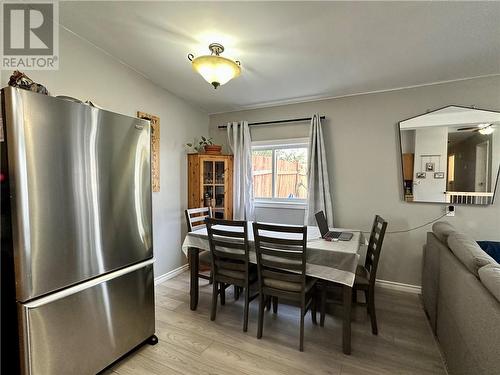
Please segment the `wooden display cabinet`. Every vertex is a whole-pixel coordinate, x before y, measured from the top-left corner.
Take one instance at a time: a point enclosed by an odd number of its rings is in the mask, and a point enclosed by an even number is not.
[[[223,219],[232,220],[233,214],[233,209],[232,205],[233,199],[233,191],[232,187],[233,175],[233,155],[188,154],[188,208],[212,207],[214,217]]]
[[[414,201],[413,190],[413,184],[414,176],[413,178],[414,170],[414,153],[403,153],[402,156],[403,175],[404,185],[404,197],[405,201],[410,202]]]
[[[403,179],[406,181],[412,181],[414,180],[413,176],[414,170],[414,154],[412,153],[404,153],[402,154],[403,174]]]

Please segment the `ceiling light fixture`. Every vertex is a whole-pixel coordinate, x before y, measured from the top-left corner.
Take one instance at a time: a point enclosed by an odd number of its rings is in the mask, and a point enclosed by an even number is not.
[[[494,129],[492,125],[493,124],[485,124],[487,125],[479,129],[479,133],[483,135],[488,135],[493,133]]]
[[[241,72],[241,65],[239,61],[234,61],[219,55],[224,51],[224,47],[218,43],[211,43],[209,46],[209,50],[211,51],[211,55],[200,56],[195,58],[193,54],[188,54],[188,58],[192,63],[192,68],[196,71],[209,83],[216,89],[221,85],[223,85],[232,79],[238,77]]]

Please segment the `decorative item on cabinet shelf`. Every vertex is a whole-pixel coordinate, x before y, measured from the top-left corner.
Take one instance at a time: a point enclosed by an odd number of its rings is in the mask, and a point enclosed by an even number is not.
[[[205,193],[204,195],[204,199],[203,206],[206,207],[212,207],[212,198],[210,194],[209,193]]]
[[[191,143],[186,143],[186,147],[190,150],[194,150],[198,153],[202,153],[214,155],[221,155],[222,145],[215,145],[212,138],[207,138],[201,135],[201,141],[195,141]]]

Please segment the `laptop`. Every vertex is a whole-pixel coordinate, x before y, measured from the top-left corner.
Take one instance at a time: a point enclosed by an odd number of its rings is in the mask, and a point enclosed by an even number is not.
[[[338,240],[343,241],[350,241],[353,236],[353,234],[349,232],[330,231],[327,222],[326,218],[323,211],[321,211],[317,213],[316,212],[315,216],[322,238],[328,241],[336,241]]]

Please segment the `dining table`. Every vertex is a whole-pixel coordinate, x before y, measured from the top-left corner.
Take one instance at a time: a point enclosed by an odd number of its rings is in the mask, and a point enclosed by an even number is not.
[[[343,323],[343,351],[346,355],[351,353],[351,316],[352,288],[354,283],[356,270],[359,260],[359,252],[360,246],[364,240],[362,232],[358,230],[339,228],[330,229],[336,231],[345,231],[354,234],[349,241],[328,241],[322,238],[318,226],[308,226],[307,231],[306,266],[306,275],[315,278],[335,283],[342,287]],[[203,225],[201,229],[195,229],[187,234],[182,245],[182,251],[188,257],[190,266],[190,310],[196,310],[198,304],[199,286],[199,252],[210,249],[207,230]],[[252,222],[248,221],[249,259],[251,263],[256,263],[256,258],[252,226]]]

